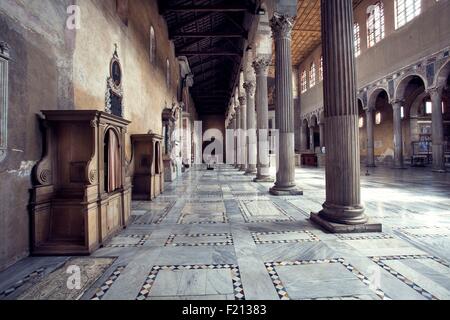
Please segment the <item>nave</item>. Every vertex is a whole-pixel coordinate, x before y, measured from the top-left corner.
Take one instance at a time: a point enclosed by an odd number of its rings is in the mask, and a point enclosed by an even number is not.
[[[254,300],[376,299],[407,299],[430,300],[450,298],[450,270],[448,258],[450,254],[450,192],[444,176],[419,168],[402,171],[380,168],[370,169],[369,176],[362,176],[362,193],[368,218],[383,224],[383,233],[328,234],[309,220],[310,213],[320,210],[325,197],[324,184],[324,171],[320,169],[296,169],[296,180],[304,192],[303,196],[272,196],[267,191],[271,183],[254,183],[251,178],[229,166],[219,166],[213,172],[201,167],[184,173],[179,180],[167,185],[165,193],[152,202],[136,201],[132,203],[132,221],[128,227],[90,257],[28,257],[0,274],[0,299],[133,300],[180,299],[185,300]],[[67,279],[73,271],[70,266],[80,266],[81,276],[80,289],[71,290]]]

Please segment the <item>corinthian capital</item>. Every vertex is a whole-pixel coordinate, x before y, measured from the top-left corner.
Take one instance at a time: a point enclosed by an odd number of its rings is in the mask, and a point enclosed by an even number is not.
[[[261,57],[257,57],[252,64],[256,74],[258,74],[262,73],[266,74],[271,61],[271,58],[267,57],[259,56]]]
[[[294,17],[292,17],[286,14],[283,14],[275,13],[273,17],[270,22],[271,28],[273,33],[273,37],[276,39],[283,38],[291,38],[291,34],[294,23]]]
[[[0,55],[7,59],[9,58],[9,51],[10,47],[9,46],[6,42],[2,41],[0,41]]]
[[[437,97],[441,97],[444,88],[442,87],[433,87],[428,89],[428,93],[430,94],[431,98]]]
[[[241,96],[240,98],[239,96],[239,102],[241,106],[245,106],[246,104],[246,98],[245,96]]]
[[[247,93],[248,94],[252,97],[255,95],[256,87],[256,85],[254,81],[246,81],[243,86]]]

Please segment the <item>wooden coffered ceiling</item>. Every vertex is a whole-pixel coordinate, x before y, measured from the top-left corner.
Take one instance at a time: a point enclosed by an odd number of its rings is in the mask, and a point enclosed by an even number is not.
[[[299,0],[298,2],[297,15],[292,35],[292,51],[293,65],[300,65],[304,59],[321,43],[321,25],[320,0]],[[354,7],[358,6],[363,0],[353,0]]]

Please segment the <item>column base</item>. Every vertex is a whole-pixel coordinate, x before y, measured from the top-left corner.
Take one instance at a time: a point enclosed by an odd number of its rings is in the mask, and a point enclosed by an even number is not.
[[[394,166],[393,169],[396,170],[407,170],[408,168],[404,166]]]
[[[256,175],[256,171],[252,170],[248,171],[250,170],[247,170],[244,175],[248,176],[252,176]]]
[[[283,187],[273,186],[269,191],[270,194],[276,196],[290,196],[303,195],[303,191],[298,188],[297,186],[287,187]]]
[[[369,168],[375,168],[378,167],[374,164],[367,164],[366,167]]]
[[[253,181],[253,182],[258,183],[272,183],[276,180],[275,179],[269,176],[259,176],[261,177],[256,177]]]
[[[353,225],[341,224],[329,221],[322,217],[320,213],[311,213],[310,220],[312,221],[327,231],[331,233],[361,233],[378,232],[382,232],[382,224],[369,221],[365,222],[367,223]]]
[[[447,173],[448,171],[444,169],[432,169],[432,172],[437,173]]]

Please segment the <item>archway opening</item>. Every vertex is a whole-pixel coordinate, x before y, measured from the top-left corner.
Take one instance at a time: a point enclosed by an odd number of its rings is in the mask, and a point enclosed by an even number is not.
[[[379,164],[389,165],[393,165],[394,155],[393,128],[393,111],[390,103],[388,94],[385,90],[381,89],[379,91],[375,92],[372,98],[374,113],[374,155]]]

